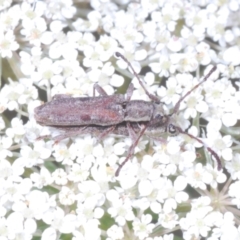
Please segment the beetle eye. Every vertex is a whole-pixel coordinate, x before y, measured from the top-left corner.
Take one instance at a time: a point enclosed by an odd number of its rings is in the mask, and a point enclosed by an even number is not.
[[[160,119],[163,117],[162,115],[158,114],[155,116],[155,118]]]
[[[168,127],[168,133],[172,135],[174,135],[178,134],[178,132],[176,128],[173,124],[169,124]]]

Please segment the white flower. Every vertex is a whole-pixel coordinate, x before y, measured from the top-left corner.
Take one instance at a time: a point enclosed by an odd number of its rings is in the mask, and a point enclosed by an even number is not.
[[[13,202],[18,201],[21,199],[23,199],[23,195],[29,193],[32,187],[32,183],[30,179],[27,178],[23,180],[19,183],[12,181],[13,180],[9,177],[7,181],[1,182],[2,187],[4,195],[3,194],[2,201],[3,203],[7,201]]]
[[[18,25],[19,21],[20,15],[19,13],[20,9],[19,5],[16,5],[10,8],[6,11],[1,12],[0,19],[1,30],[7,31],[8,30],[13,29]],[[5,3],[7,2],[6,0]],[[1,6],[0,8],[1,10]]]
[[[54,232],[58,231],[65,234],[70,233],[74,230],[75,230],[76,224],[76,216],[72,214],[65,214],[63,210],[61,208],[57,207],[56,210],[54,210],[49,214],[50,220],[51,221],[46,223],[50,224],[50,227],[45,229],[42,234],[42,239],[48,239],[52,237],[57,233]]]
[[[12,128],[8,128],[6,131],[6,133],[9,137],[14,138],[15,141],[18,142],[21,140],[19,139],[23,137],[22,136],[25,132],[24,128],[23,127],[22,121],[18,118],[14,118],[13,120],[12,118],[11,124]]]
[[[12,176],[13,172],[12,167],[11,169],[11,164],[5,159],[1,159],[0,162],[0,178],[2,179],[7,178]]]
[[[46,85],[47,87],[49,79],[51,82],[53,78],[54,80],[54,76],[60,74],[62,70],[60,66],[59,67],[59,62],[53,62],[51,59],[47,58],[42,58],[37,67],[37,72],[35,76],[36,78],[37,76],[37,81],[40,81],[39,85]],[[53,82],[54,84],[54,81]]]
[[[149,214],[144,215],[144,213],[141,217],[141,220],[137,218],[133,221],[133,226],[134,234],[140,239],[144,239],[149,236],[149,235],[152,231],[154,227],[154,224],[151,223],[152,219],[152,216]]]
[[[16,236],[21,233],[25,232],[24,231],[23,226],[24,228],[24,219],[22,215],[22,214],[14,212],[12,213],[7,217],[7,222],[6,220],[7,226],[9,231],[11,232],[12,236]],[[10,238],[12,237],[10,236],[9,236]]]
[[[91,163],[87,161],[85,161],[80,164],[72,164],[71,169],[68,174],[68,178],[70,181],[77,182],[85,181],[88,177],[90,174],[89,170],[90,172]]]
[[[167,54],[164,54],[164,55],[160,57],[159,62],[154,62],[149,64],[149,65],[151,69],[154,73],[159,73],[160,78],[162,76],[169,77],[170,73],[174,73],[176,68],[174,66],[171,60]]]
[[[182,176],[179,176],[174,182],[174,186],[170,180],[168,180],[162,190],[160,190],[159,194],[164,196],[166,200],[164,201],[163,208],[164,213],[168,214],[169,213],[173,210],[175,210],[178,204],[184,201],[188,200],[188,194],[183,191],[187,185],[186,179]]]
[[[160,213],[158,219],[159,226],[160,225],[164,227],[164,228],[173,229],[178,223],[179,222],[178,219],[179,218],[177,214],[173,211],[174,212],[164,213]]]
[[[36,172],[31,174],[30,177],[33,182],[36,187],[41,189],[43,186],[47,186],[51,184],[52,184],[53,180],[53,179],[50,172],[49,171],[49,170],[42,166],[40,170],[40,173],[36,173]]]
[[[101,59],[101,55],[102,51],[99,51],[95,48],[91,46],[86,46],[84,50],[84,53],[85,57],[83,61],[83,65],[86,67],[91,67],[93,66],[94,68],[103,67],[103,64]]]
[[[3,99],[2,104],[4,103],[6,109],[7,108],[12,111],[12,110],[16,109],[18,112],[19,105],[23,105],[27,103],[33,99],[37,99],[37,90],[33,85],[32,87],[32,82],[27,79],[25,79],[21,78],[20,80],[19,78],[19,82],[15,82],[11,80],[10,79],[10,84],[7,84],[1,89],[0,98]]]
[[[161,12],[157,12],[157,11],[152,13],[152,19],[158,23],[160,29],[165,28],[163,29],[167,28],[170,31],[174,31],[176,25],[176,21],[178,20],[180,13],[179,14],[180,9],[178,5],[177,7],[171,3],[166,3],[162,9],[161,8]]]
[[[4,9],[9,7],[10,5],[11,7],[12,1],[13,0],[5,0],[1,3],[0,8],[1,11]]]
[[[70,85],[70,81],[72,84],[74,80],[76,81],[77,79],[82,77],[85,76],[85,72],[84,71],[80,66],[78,61],[74,59],[74,57],[69,58],[71,59],[65,59],[61,61],[59,61],[59,67],[63,68],[62,69],[63,78],[67,79],[66,80],[66,86],[69,86],[68,92],[69,91],[71,94],[71,89],[76,89],[80,86],[71,86]],[[57,84],[52,84],[54,85],[58,84],[56,83]],[[63,79],[60,80],[63,81]],[[79,85],[79,83],[77,84]]]
[[[21,71],[26,75],[30,75],[34,82],[36,82],[36,80],[34,76],[35,72],[34,72],[36,67],[37,67],[41,59],[41,56],[42,52],[40,47],[33,47],[32,49],[31,47],[30,53],[23,51],[22,51],[18,54],[20,55],[22,64],[21,65]]]
[[[62,169],[56,169],[52,174],[52,178],[53,178],[56,184],[61,185],[66,185],[68,181],[67,177],[67,173]]]
[[[60,192],[59,193],[59,199],[61,203],[61,204],[66,205],[72,205],[75,201],[76,198],[74,193],[73,190],[72,190],[67,187],[63,186]]]
[[[77,31],[82,32],[94,32],[98,28],[100,21],[99,23],[99,18],[101,18],[100,14],[96,11],[93,11],[89,13],[87,17],[89,19],[87,20],[80,18],[79,18],[74,22],[72,24]]]
[[[240,53],[240,51],[238,47],[236,46],[232,47],[231,47],[225,50],[223,57],[224,61],[225,61],[229,64],[233,65],[234,66],[239,65],[240,63],[239,59],[235,57],[237,55],[234,55]]]
[[[91,155],[92,151],[93,151],[93,147],[95,144],[96,140],[95,138],[88,135],[89,136],[85,136],[76,139],[75,143],[77,146],[77,162],[81,163],[82,160],[81,159],[87,156]]]
[[[141,32],[137,31],[137,29],[133,29],[129,24],[128,27],[127,25],[124,30],[120,28],[118,29],[113,28],[110,33],[112,37],[118,40],[123,47],[125,49],[129,49],[134,50],[134,46],[135,46],[143,41],[143,36]],[[125,20],[121,19],[122,22],[126,23],[126,22],[127,18],[123,19]],[[127,16],[123,16],[121,17],[125,17]],[[127,23],[128,24],[130,23]]]
[[[163,3],[156,1],[142,0],[142,6],[143,8],[149,10],[147,11],[151,12],[159,8],[159,6],[162,6],[163,4]]]
[[[227,21],[226,21],[230,12],[226,9],[226,11],[223,11],[221,15],[217,16],[218,15],[211,15],[211,17],[209,19],[207,27],[207,33],[212,37],[213,41],[218,41],[220,45],[225,45],[224,35],[225,29],[224,30]]]
[[[240,181],[240,154],[237,153],[233,155],[233,159],[231,161],[227,162],[225,166],[228,172],[230,173],[233,180],[239,179]]]
[[[53,1],[49,2],[46,8],[46,13],[44,13],[52,19],[65,19],[72,18],[73,16],[76,12],[76,7],[74,6],[72,1],[63,1],[59,2],[61,3],[60,5],[58,1]]]
[[[170,235],[165,234],[163,237],[158,237],[151,238],[149,237],[145,239],[147,240],[173,240],[174,236],[173,234],[168,234]]]
[[[19,48],[19,44],[15,41],[15,37],[12,31],[9,31],[4,34],[1,29],[0,34],[0,53],[3,58],[7,57],[10,58],[12,57],[12,52],[17,50]]]
[[[42,164],[45,159],[49,158],[49,157],[51,154],[51,149],[50,151],[51,145],[52,144],[46,143],[43,141],[37,141],[34,145],[34,147],[32,148],[28,146],[23,146],[20,153],[21,153],[21,157],[19,158],[19,162],[20,161],[24,160],[24,163],[26,167],[31,167],[38,164]]]
[[[238,181],[240,180],[236,181],[229,186],[229,190],[228,193],[231,198],[232,196],[232,203],[236,205],[237,205],[238,208],[240,208],[240,192],[238,190],[240,186],[240,181]]]
[[[51,32],[47,31],[46,32],[47,28],[46,21],[44,20],[45,19],[40,17],[32,21],[23,21],[23,27],[24,27],[21,31],[22,35],[25,35],[27,39],[28,39],[30,43],[35,45],[36,46],[40,46],[40,44],[50,44],[53,40],[53,36]]]
[[[76,50],[76,46],[75,46],[71,43],[67,42],[63,44],[62,45],[60,49],[61,49],[61,54],[63,58],[69,61],[76,60],[78,55],[78,51]]]
[[[146,196],[150,195],[153,189],[153,187],[150,181],[148,180],[143,180],[139,183],[138,187],[138,191],[139,189],[140,196]]]
[[[236,240],[240,238],[240,234],[239,229],[236,228],[234,221],[234,216],[231,212],[227,212],[219,219],[220,216],[216,216],[218,217],[218,221],[217,228],[214,228],[213,231],[213,236],[217,237],[218,240],[220,236],[220,238],[221,240],[225,240],[229,239],[229,236],[232,239],[236,239]]]
[[[76,45],[78,50],[83,51],[86,46],[94,44],[95,38],[92,33],[84,32],[86,33],[76,32],[73,32],[69,33],[69,41],[74,42]]]
[[[191,53],[175,53],[177,54],[172,54],[171,57],[172,64],[175,64],[175,69],[176,69],[181,72],[191,72],[196,70],[198,66],[198,63],[195,54]]]
[[[48,193],[39,191],[37,190],[32,190],[31,193],[30,191],[26,197],[27,202],[28,200],[28,205],[30,216],[32,216],[37,220],[43,219],[41,220],[46,221],[49,217],[49,215],[48,215],[52,207],[55,207],[56,205],[55,197],[54,196],[50,197]]]
[[[51,239],[56,239],[57,237],[57,233],[54,228],[48,228],[43,231],[41,239],[44,240],[46,240],[50,238]]]
[[[179,52],[183,47],[183,43],[182,38],[179,38],[175,36],[174,35],[171,39],[170,37],[170,40],[167,45],[168,49],[174,52]]]
[[[127,201],[123,202],[119,199],[112,202],[112,207],[108,208],[108,212],[111,216],[111,217],[115,218],[115,220],[120,226],[124,226],[126,223],[126,221],[132,221],[134,218],[134,213],[133,213],[131,205],[129,201]]]
[[[181,31],[181,35],[185,40],[185,42],[186,46],[190,47],[194,47],[199,43],[197,42],[202,41],[203,38],[204,40],[204,32],[200,32],[202,31],[200,29],[197,29],[201,31],[195,32],[193,32],[192,29],[190,29],[185,26],[184,25]],[[197,56],[199,60],[203,57],[198,55]]]
[[[114,39],[106,35],[102,36],[101,36],[98,42],[98,46],[103,48],[103,54],[107,56],[104,57],[104,59],[108,59],[115,53],[117,46],[117,41]]]
[[[208,135],[208,139],[207,141],[212,148],[218,153],[218,155],[223,157],[225,159],[223,160],[230,161],[232,158],[232,149],[230,148],[232,144],[232,140],[230,135],[227,135],[222,137],[220,133],[209,132]]]
[[[239,71],[239,67],[237,66],[235,67],[231,65],[228,65],[218,64],[218,68],[223,77],[228,77],[235,78],[239,77],[240,72]]]
[[[187,120],[189,117],[194,118],[197,116],[197,112],[206,112],[208,110],[208,106],[204,100],[203,102],[203,96],[200,94],[196,93],[196,90],[195,92],[191,94],[187,97],[185,101],[186,101],[186,108],[184,112],[184,116]]]
[[[166,149],[168,153],[172,155],[176,154],[180,152],[180,143],[176,140],[173,138],[167,143],[167,145]]]
[[[194,168],[185,170],[184,174],[185,174],[187,182],[193,187],[195,188],[199,188],[203,190],[207,189],[206,188],[206,184],[210,184],[212,182],[213,176],[208,172],[204,169],[201,163],[198,163]]]
[[[216,106],[222,107],[225,101],[232,99],[232,96],[235,91],[232,86],[227,79],[228,78],[222,78],[221,81],[214,82],[210,81],[207,81],[203,86],[206,93],[206,97],[205,98],[208,103],[213,105]]]
[[[210,231],[212,223],[208,221],[207,214],[208,212],[201,210],[196,210],[198,211],[193,211],[187,214],[186,218],[182,218],[180,221],[180,225],[183,229],[187,231],[188,234],[195,235],[196,237],[200,236],[205,237],[207,237],[209,231]]]
[[[209,52],[210,50],[210,46],[207,44],[202,42],[196,46],[197,53],[197,57],[200,64],[205,65],[206,65],[210,64],[211,60],[211,57]]]
[[[59,32],[56,37],[57,42],[53,42],[49,47],[49,57],[52,59],[57,59],[61,57],[63,52],[62,51],[62,47],[66,42],[66,36],[63,32]]]
[[[238,113],[236,112],[232,112],[234,113],[225,113],[222,117],[222,121],[225,126],[228,127],[234,126],[237,122],[238,118]],[[236,103],[234,103],[231,107],[231,108],[235,105],[236,107]]]
[[[26,2],[23,2],[21,6],[21,19],[22,17],[23,21],[30,22],[40,17],[44,14],[44,12],[46,9],[46,4],[43,2],[36,2],[35,6],[34,7],[30,4]]]
[[[73,240],[77,240],[94,239],[99,239],[101,235],[101,230],[99,226],[100,224],[99,220],[95,219],[91,220],[90,220],[86,223],[81,226],[84,229],[80,231],[82,232],[78,231],[77,230],[73,232],[74,237]]]
[[[94,203],[89,201],[86,201],[86,202],[82,204],[78,202],[77,209],[76,208],[77,217],[77,221],[79,226],[83,225],[87,223],[89,223],[95,220],[99,221],[98,219],[102,218],[103,214],[104,214],[104,210],[102,208],[98,207],[96,207]]]
[[[99,185],[97,182],[90,180],[89,180],[78,184],[79,193],[77,196],[78,201],[81,202],[88,202],[95,205],[99,204],[103,202],[104,202],[104,197],[100,191],[101,190]]]
[[[151,211],[157,214],[159,214],[162,210],[162,206],[160,202],[160,201],[163,202],[162,197],[162,195],[160,199],[158,199],[158,194],[160,191],[156,188],[151,194],[150,196],[139,199],[134,201],[133,205],[134,207],[142,210],[143,211],[149,208],[151,209]]]
[[[201,211],[203,211],[207,213],[211,211],[213,209],[210,205],[211,203],[211,199],[209,197],[205,196],[204,196],[193,200],[191,204],[192,206],[192,210]]]
[[[173,155],[172,156],[171,162],[174,164],[178,164],[180,170],[188,169],[192,167],[193,167],[194,162],[196,159],[196,153],[190,150],[191,151],[186,150],[188,151],[182,151],[184,152],[177,153]]]
[[[60,143],[54,145],[54,150],[53,155],[55,158],[57,162],[62,162],[62,163],[67,165],[71,165],[73,164],[73,160],[76,158],[77,152],[77,146],[74,144],[73,144],[69,147],[67,147],[65,143],[60,142]]]
[[[170,40],[171,34],[168,30],[161,29],[154,29],[153,36],[155,36],[149,39],[149,41],[151,41],[152,48],[156,46],[156,51],[160,51],[164,52],[167,46],[167,44]],[[173,69],[174,69],[172,65],[168,62],[165,63],[167,63],[166,65],[162,64],[160,65],[164,67],[166,67],[165,68],[169,66]],[[163,58],[163,62],[168,60],[168,56],[164,54]],[[162,58],[160,56],[160,62]],[[152,22],[151,22],[152,24],[154,23]],[[148,36],[149,35],[145,36],[148,37]],[[155,24],[154,27],[155,28]],[[147,25],[146,27],[148,27]],[[150,27],[152,27],[151,25]],[[150,30],[149,28],[148,30]]]
[[[6,137],[2,136],[4,137],[0,137],[0,154],[2,159],[6,158],[7,156],[11,157],[12,156],[12,152],[8,150],[11,146],[13,142],[11,138],[10,137]]]
[[[3,119],[1,115],[0,117],[0,130],[2,130],[6,127],[5,124],[4,120]],[[8,140],[7,143],[9,142]],[[1,111],[0,110],[0,112],[1,112]]]
[[[162,86],[157,90],[157,94],[160,96],[161,100],[161,102],[163,102],[167,104],[173,103],[174,105],[179,99],[179,94],[180,94],[182,90],[177,81],[176,77],[170,77],[167,82],[166,84],[166,88]]]
[[[16,213],[21,213],[23,217],[29,220],[32,220],[34,225],[34,222],[36,225],[35,217],[35,213],[36,213],[34,208],[29,207],[27,203],[26,205],[26,202],[20,201],[16,201],[13,205],[12,207],[13,211],[18,212]]]
[[[191,8],[187,10],[186,19],[186,24],[191,27],[192,27],[195,35],[199,32],[204,32],[206,27],[208,26],[208,21],[207,10],[205,9],[200,9],[196,7],[189,7]]]
[[[217,167],[213,168],[210,164],[207,164],[206,169],[213,177],[212,182],[210,184],[212,188],[216,189],[218,185],[218,183],[224,183],[226,181],[227,177],[223,172],[218,170]]]
[[[122,228],[117,226],[118,225],[112,225],[107,231],[107,235],[112,239],[114,240],[117,239],[115,240],[119,239],[123,239],[124,235]]]
[[[114,73],[114,69],[111,63],[105,63],[102,68],[102,69],[94,69],[88,73],[88,75],[90,79],[93,83],[97,82],[101,87],[103,87],[111,82],[111,83],[114,87],[116,83],[116,86],[121,86],[123,83],[123,78],[121,79],[120,75],[118,80],[117,78],[116,80],[120,81],[115,83],[113,79],[117,77],[112,73]],[[113,93],[113,89],[112,92],[108,92],[108,94],[112,94]]]

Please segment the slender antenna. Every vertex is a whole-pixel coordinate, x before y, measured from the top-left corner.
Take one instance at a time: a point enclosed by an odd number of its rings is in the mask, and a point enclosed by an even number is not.
[[[132,71],[134,75],[137,79],[139,83],[144,90],[148,97],[152,100],[158,103],[160,103],[160,100],[154,95],[148,92],[148,90],[147,90],[139,76],[134,69],[131,64],[121,53],[117,52],[116,53],[115,52],[116,56],[122,58],[122,60],[124,60],[128,65]]]
[[[209,78],[214,71],[216,71],[217,67],[215,65],[203,79],[202,81],[201,81],[196,85],[189,91],[183,96],[182,96],[176,104],[174,108],[172,113],[169,115],[172,115],[178,112],[181,102],[192,92],[196,89],[204,82]],[[203,145],[215,158],[217,162],[217,169],[220,170],[222,169],[222,166],[221,161],[217,153],[211,148],[206,145],[203,141],[196,137],[191,134],[188,133],[184,131],[179,127],[176,127],[176,128],[179,132],[180,133],[187,135],[192,138],[199,142],[199,143],[203,144]]]
[[[175,113],[177,113],[179,109],[181,102],[192,92],[199,87],[202,83],[206,81],[217,68],[215,65],[210,71],[204,78],[203,80],[196,85],[189,91],[183,96],[179,99],[174,108],[172,113],[170,114],[173,115]]]
[[[179,132],[180,133],[187,135],[192,138],[199,142],[200,143],[214,156],[217,162],[217,169],[220,170],[222,169],[222,165],[219,157],[217,153],[211,148],[206,145],[203,141],[196,137],[191,134],[184,131],[179,127],[176,127],[175,125],[175,127]]]

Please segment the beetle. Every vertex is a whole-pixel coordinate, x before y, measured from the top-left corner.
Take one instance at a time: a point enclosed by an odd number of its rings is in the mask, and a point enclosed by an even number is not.
[[[180,133],[187,135],[204,145],[207,149],[216,159],[219,171],[222,168],[220,159],[215,151],[206,145],[198,138],[184,131],[173,123],[172,115],[178,113],[181,102],[192,92],[208,79],[212,73],[217,69],[214,66],[207,75],[202,80],[183,96],[179,100],[175,106],[171,114],[164,114],[161,102],[156,96],[148,92],[140,78],[128,60],[121,54],[117,52],[115,56],[122,58],[128,65],[151,101],[135,100],[131,100],[134,86],[130,83],[125,95],[121,94],[109,95],[97,84],[94,85],[93,92],[93,97],[80,97],[76,98],[68,95],[55,95],[51,101],[35,108],[34,112],[36,121],[41,125],[54,127],[62,130],[65,132],[57,136],[53,139],[57,142],[69,137],[88,133],[97,136],[99,141],[111,133],[118,135],[129,136],[132,140],[132,144],[128,151],[126,159],[119,166],[115,175],[118,176],[122,167],[130,159],[139,140],[144,134],[154,139],[159,139],[162,133],[166,132],[172,135],[176,135]],[[101,96],[95,96],[96,90]]]

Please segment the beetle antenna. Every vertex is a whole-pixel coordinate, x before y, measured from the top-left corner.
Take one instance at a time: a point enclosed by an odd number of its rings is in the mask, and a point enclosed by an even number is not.
[[[137,79],[139,83],[144,90],[147,96],[152,100],[157,103],[160,103],[160,100],[154,95],[148,92],[148,90],[147,90],[139,76],[134,69],[131,64],[121,53],[117,52],[115,53],[117,57],[119,57],[128,64],[129,67],[132,71],[134,75]]]
[[[203,145],[214,157],[216,159],[217,165],[217,169],[220,170],[222,169],[222,166],[221,161],[218,155],[213,149],[208,146],[200,139],[196,137],[191,134],[184,131],[179,127],[176,127],[175,125],[175,127],[179,132],[180,133],[184,134],[197,141]]]
[[[212,74],[217,68],[215,65],[203,79],[202,81],[201,81],[190,90],[183,96],[179,99],[174,108],[172,113],[170,114],[172,115],[178,112],[181,102],[192,92],[196,89],[209,78]]]

